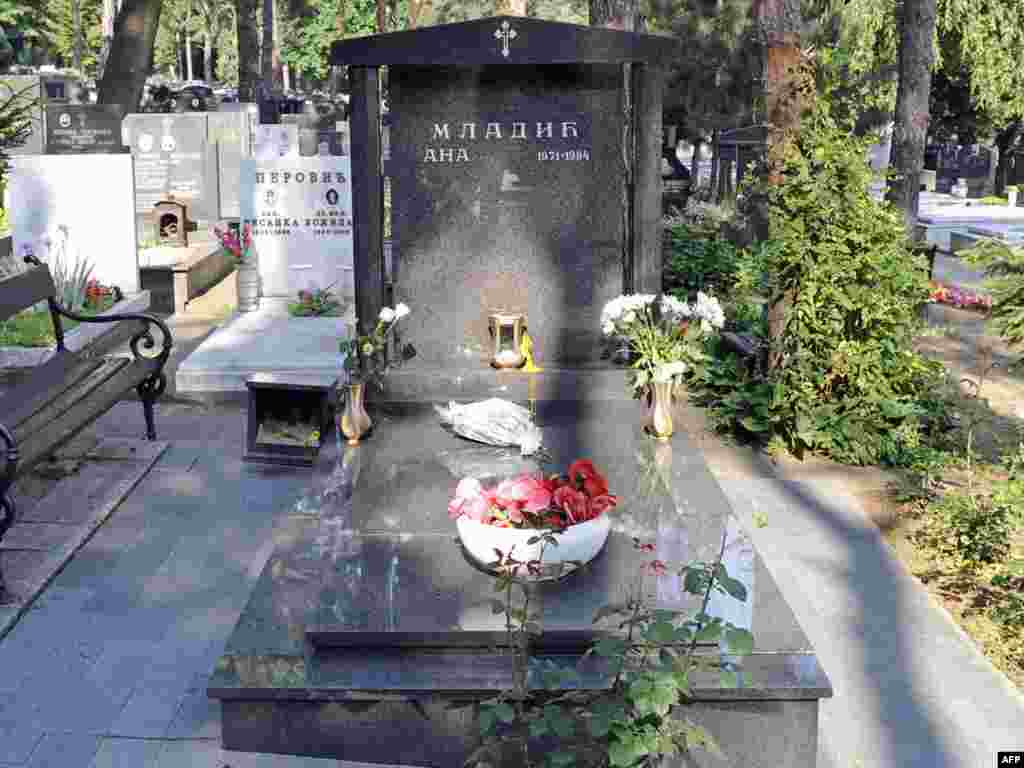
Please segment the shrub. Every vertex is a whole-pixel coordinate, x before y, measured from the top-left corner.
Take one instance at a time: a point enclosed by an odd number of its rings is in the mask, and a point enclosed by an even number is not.
[[[864,160],[869,139],[859,139],[840,129],[821,107],[805,117],[798,136],[784,157],[780,183],[769,185],[764,177],[753,182],[750,199],[765,199],[773,241],[760,247],[757,269],[751,269],[747,281],[762,281],[770,296],[788,296],[791,302],[779,344],[782,363],[760,379],[729,363],[711,364],[695,374],[695,385],[719,413],[721,426],[783,444],[799,458],[807,450],[824,452],[841,461],[864,463],[891,461],[904,441],[917,439],[918,422],[929,411],[927,402],[941,378],[942,364],[925,360],[910,349],[916,313],[929,296],[925,260],[910,249],[900,213],[887,204],[873,201],[867,192],[872,173]]]
[[[997,240],[986,240],[967,252],[965,260],[972,265],[984,267],[989,278],[984,285],[992,292],[991,316],[995,330],[1013,347],[1024,348],[1024,248],[1012,248]]]
[[[1011,520],[1012,508],[995,497],[968,493],[946,495],[929,510],[929,516],[917,535],[923,538],[928,546],[941,554],[972,566],[997,562],[1009,553],[1009,539],[1012,527]]]
[[[721,297],[725,288],[733,283],[739,260],[739,251],[731,242],[713,235],[709,235],[677,220],[665,228],[664,235],[669,245],[668,259],[663,269],[663,288],[665,292],[687,301],[689,292],[712,291]]]

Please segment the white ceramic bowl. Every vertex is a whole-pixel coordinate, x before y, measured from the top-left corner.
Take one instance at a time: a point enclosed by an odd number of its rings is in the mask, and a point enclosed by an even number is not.
[[[456,521],[460,539],[465,549],[480,566],[488,567],[498,559],[494,549],[507,553],[514,547],[514,557],[520,561],[536,560],[540,557],[542,543],[527,544],[528,540],[546,531],[537,529],[503,528],[481,523],[461,515]],[[577,561],[584,565],[597,556],[606,543],[611,527],[610,515],[604,514],[596,518],[567,528],[564,534],[558,535],[559,546],[547,546],[543,552],[542,566],[545,572],[557,571],[565,574],[572,570],[562,570],[561,565],[567,561]]]

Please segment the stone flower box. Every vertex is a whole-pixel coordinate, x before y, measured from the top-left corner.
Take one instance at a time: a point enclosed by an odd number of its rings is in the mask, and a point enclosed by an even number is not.
[[[118,334],[122,336],[121,341],[127,341],[131,334],[125,334],[124,323],[96,324],[82,323],[74,328],[65,331],[65,344],[69,350],[78,351],[101,342],[106,343],[114,343]],[[45,362],[53,353],[54,347],[0,347],[0,368],[7,369],[33,368]],[[144,312],[150,308],[150,294],[148,290],[135,294],[125,295],[123,299],[98,316]]]
[[[236,267],[235,258],[215,242],[199,242],[185,247],[161,246],[145,249],[140,252],[140,284],[144,290],[151,292],[153,312],[163,314],[180,314],[186,311],[188,303],[203,294],[231,273]]]

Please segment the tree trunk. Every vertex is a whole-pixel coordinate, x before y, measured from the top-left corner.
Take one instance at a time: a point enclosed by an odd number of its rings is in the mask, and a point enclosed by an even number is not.
[[[786,147],[799,129],[801,108],[801,52],[800,45],[801,12],[799,0],[755,0],[754,13],[759,29],[763,32],[766,43],[764,68],[766,113],[769,126],[767,140],[768,181],[775,184],[781,181],[781,165]],[[771,297],[765,307],[765,316],[769,341],[763,363],[768,372],[780,368],[784,360],[784,334],[795,295],[791,289]],[[766,205],[756,205],[752,217],[752,235],[758,239],[765,239],[771,236],[769,217]]]
[[[218,34],[219,30],[208,25],[204,30],[204,76],[206,84],[210,84],[214,83],[212,53],[213,55],[213,41]]]
[[[903,0],[903,11],[900,24],[899,73],[890,165],[895,171],[888,193],[888,199],[903,211],[907,233],[912,236],[916,226],[921,170],[923,166],[926,136],[929,122],[929,100],[935,55],[933,44],[936,26],[936,0]]]
[[[1005,129],[997,134],[995,142],[998,153],[998,159],[995,170],[995,194],[1001,195],[1009,183],[1009,173],[1012,161],[1011,151],[1020,136],[1024,124],[1018,121],[1013,123]]]
[[[378,33],[383,33],[387,31],[387,0],[376,0],[376,28]]]
[[[239,101],[244,102],[256,102],[256,86],[260,79],[260,58],[253,54],[259,49],[258,30],[259,9],[258,0],[237,0],[236,27],[238,50],[239,84]]]
[[[275,91],[283,87],[286,91],[288,86],[284,85],[283,66],[280,55],[281,45],[281,26],[279,18],[279,10],[277,0],[271,0],[273,16],[273,39],[272,58],[271,63],[274,87]]]
[[[194,70],[193,53],[191,33],[189,29],[186,28],[185,33],[185,57],[187,78],[188,82],[194,80]]]
[[[102,104],[120,104],[126,113],[135,111],[138,107],[146,80],[152,68],[154,44],[162,6],[162,0],[124,0],[123,6],[116,19],[110,55],[98,86],[98,102]]]
[[[82,72],[83,41],[81,18],[81,5],[80,0],[71,0],[73,44],[72,49],[72,65],[74,69],[80,73]]]
[[[263,0],[263,10],[262,15],[263,21],[260,71],[265,90],[268,94],[273,92],[274,88],[273,56],[274,40],[274,0]]]
[[[116,4],[115,0],[103,0],[102,26],[103,40],[101,51],[97,65],[97,79],[101,79],[108,59],[113,38],[114,23],[117,12]]]
[[[712,201],[717,187],[721,164],[720,151],[720,133],[719,129],[715,129],[713,133],[712,142],[712,152],[709,179],[709,184],[707,198],[708,202]]]

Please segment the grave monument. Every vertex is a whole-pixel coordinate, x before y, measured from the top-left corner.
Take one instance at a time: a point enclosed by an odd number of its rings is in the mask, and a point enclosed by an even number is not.
[[[372,329],[385,298],[380,67],[388,67],[395,298],[413,311],[404,336],[421,352],[410,365],[388,374],[385,392],[370,402],[376,433],[356,447],[327,446],[316,466],[333,469],[325,483],[319,474],[279,527],[271,555],[208,684],[208,695],[221,701],[224,748],[440,768],[463,764],[477,739],[476,704],[509,687],[513,674],[502,617],[492,612],[493,580],[469,561],[459,545],[446,507],[461,477],[506,477],[521,472],[563,472],[575,458],[591,458],[619,496],[606,549],[585,568],[534,589],[541,611],[537,655],[559,666],[575,665],[592,641],[594,610],[619,598],[639,566],[630,538],[650,540],[668,561],[714,558],[723,545],[730,574],[744,581],[749,597],[745,605],[711,605],[708,610],[754,632],[756,653],[741,660],[743,682],[735,687],[715,676],[694,680],[694,703],[688,713],[717,739],[729,764],[813,768],[816,762],[819,700],[832,694],[828,679],[773,579],[741,530],[698,451],[682,433],[658,447],[641,431],[639,405],[629,397],[623,369],[601,361],[598,319],[604,302],[624,292],[657,292],[661,285],[661,96],[664,68],[681,51],[671,38],[521,18],[497,17],[335,43],[331,63],[349,66],[355,297],[361,333]],[[440,426],[433,402],[491,396],[530,404],[548,455],[531,457],[468,442]],[[543,373],[491,369],[487,319],[496,312],[525,316]],[[692,607],[671,575],[657,583],[657,601],[666,609]],[[580,685],[592,688],[609,684],[599,669],[584,666]],[[650,488],[640,476],[657,466],[665,482]],[[622,87],[624,64],[630,64],[632,98],[627,102]],[[701,649],[719,659],[718,645]]]

